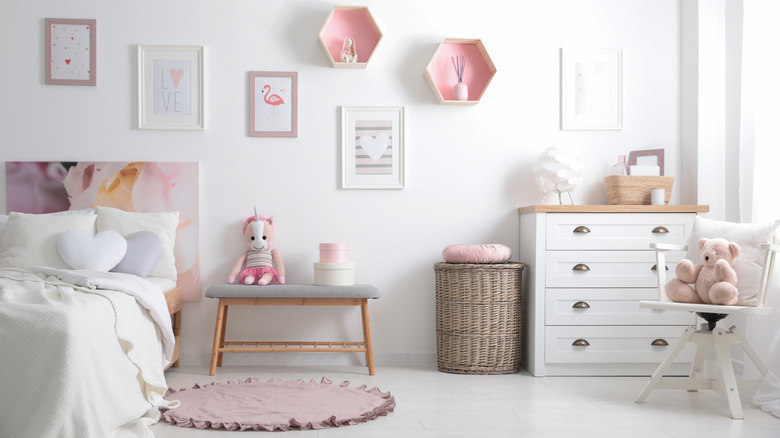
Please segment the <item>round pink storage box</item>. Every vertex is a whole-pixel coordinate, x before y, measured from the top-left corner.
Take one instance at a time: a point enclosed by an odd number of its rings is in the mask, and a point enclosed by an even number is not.
[[[319,243],[320,256],[319,263],[347,263],[349,260],[349,243]]]

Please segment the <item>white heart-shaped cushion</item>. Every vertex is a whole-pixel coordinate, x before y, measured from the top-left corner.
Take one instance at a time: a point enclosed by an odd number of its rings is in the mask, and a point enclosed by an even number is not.
[[[162,251],[162,245],[160,237],[155,233],[148,231],[139,231],[127,237],[127,249],[125,254],[121,261],[110,271],[115,272],[121,272],[136,275],[142,277],[146,277],[157,263],[160,258]]]
[[[123,236],[115,231],[107,230],[91,235],[81,230],[70,230],[60,234],[57,243],[59,253],[63,260],[73,269],[93,270],[107,272],[116,266],[123,258],[127,249],[127,243]]]

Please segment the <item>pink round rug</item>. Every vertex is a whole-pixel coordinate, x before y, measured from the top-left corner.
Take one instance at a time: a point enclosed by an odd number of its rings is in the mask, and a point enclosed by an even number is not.
[[[182,403],[178,408],[162,411],[161,420],[178,426],[205,429],[247,430],[284,431],[295,429],[306,430],[357,424],[383,416],[394,410],[395,401],[389,392],[382,392],[375,387],[367,391],[365,385],[349,389],[349,381],[334,386],[326,377],[321,382],[298,380],[270,380],[264,382],[254,378],[249,378],[243,381],[195,385],[192,389],[168,390],[164,398],[168,400],[178,400]]]

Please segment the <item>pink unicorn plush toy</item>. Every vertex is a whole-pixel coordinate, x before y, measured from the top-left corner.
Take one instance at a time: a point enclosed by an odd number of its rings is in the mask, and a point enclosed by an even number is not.
[[[274,239],[273,218],[259,217],[255,209],[255,215],[246,219],[243,225],[243,231],[248,250],[241,255],[232,269],[228,278],[228,283],[235,283],[267,285],[274,280],[281,284],[285,284],[285,272],[282,258],[278,250],[274,248]]]

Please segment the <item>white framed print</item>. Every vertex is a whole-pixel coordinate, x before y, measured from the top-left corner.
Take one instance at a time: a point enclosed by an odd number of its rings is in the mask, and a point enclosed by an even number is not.
[[[405,188],[406,174],[405,166],[406,158],[406,148],[404,136],[405,115],[404,107],[342,107],[341,115],[342,121],[342,150],[341,189],[401,189]]]
[[[139,129],[182,130],[204,130],[203,46],[160,46],[138,45],[138,82],[139,104],[138,125]]]
[[[622,104],[622,64],[623,58],[622,49],[596,49],[562,48],[561,53],[561,130],[621,130],[623,125]]]

